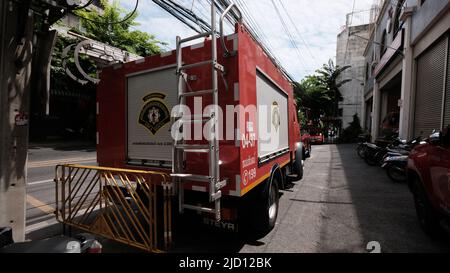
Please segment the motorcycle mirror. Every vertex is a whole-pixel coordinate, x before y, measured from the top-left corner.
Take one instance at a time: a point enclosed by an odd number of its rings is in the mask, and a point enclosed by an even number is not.
[[[436,132],[436,130],[433,130],[433,134],[430,135],[429,140],[430,144],[437,145],[441,143],[441,140],[442,136],[441,132]]]

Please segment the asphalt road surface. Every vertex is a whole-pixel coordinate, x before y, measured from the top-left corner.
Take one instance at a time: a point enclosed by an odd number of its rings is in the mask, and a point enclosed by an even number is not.
[[[31,143],[29,147],[27,171],[27,197],[26,220],[26,231],[29,233],[55,223],[54,209],[55,201],[55,188],[53,180],[55,173],[55,165],[65,163],[76,163],[88,165],[96,165],[96,157],[95,146],[89,143],[81,142],[66,143],[60,142],[58,143],[35,144]]]
[[[304,179],[294,183],[290,189],[281,192],[279,212],[276,227],[261,239],[253,240],[234,234],[225,233],[200,224],[185,225],[176,227],[177,239],[169,252],[208,253],[212,252],[229,253],[298,253],[311,252],[315,253],[356,252],[368,253],[376,248],[382,252],[450,252],[450,240],[446,237],[435,240],[430,239],[421,230],[417,220],[412,196],[404,183],[393,183],[381,168],[368,166],[355,154],[355,145],[317,145],[312,147],[312,157],[306,161]],[[41,166],[29,169],[30,185],[28,195],[43,203],[51,202],[54,193],[50,182],[39,182],[52,178],[52,167]],[[29,199],[29,221],[35,225],[35,229],[29,233],[31,238],[37,238],[60,231],[59,225],[55,225],[40,229],[37,215],[52,207],[32,207],[40,203]],[[76,151],[54,151],[43,149],[30,149],[30,159],[37,158],[39,162],[52,159],[57,156],[38,156],[42,152],[48,155],[63,155],[66,159],[79,157],[88,160],[96,155],[88,149]],[[138,252],[140,251],[103,239],[104,252]],[[35,214],[30,211],[40,211]]]

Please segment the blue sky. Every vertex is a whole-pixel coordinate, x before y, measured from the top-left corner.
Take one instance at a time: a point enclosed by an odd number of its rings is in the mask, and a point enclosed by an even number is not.
[[[240,0],[237,4],[245,2],[248,12],[253,16],[273,50],[273,53],[286,69],[297,81],[310,74],[330,59],[335,59],[336,51],[336,37],[346,22],[346,15],[353,10],[358,11],[368,10],[375,0],[272,0]],[[155,35],[158,40],[168,43],[166,50],[175,48],[175,36],[187,37],[196,33],[149,0],[139,0],[139,16],[136,20],[141,24],[135,28]],[[177,0],[197,12],[206,14],[207,0]],[[273,5],[275,2],[284,19],[287,26],[299,50],[295,50],[286,33]],[[135,0],[122,0],[121,3],[127,10],[131,10],[135,4]],[[356,23],[359,19],[366,20],[368,13],[361,13],[361,16],[356,15],[353,19]],[[284,5],[291,19],[290,20],[280,3]]]

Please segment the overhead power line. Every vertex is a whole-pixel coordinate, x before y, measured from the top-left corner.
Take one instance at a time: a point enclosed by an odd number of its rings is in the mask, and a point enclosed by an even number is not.
[[[177,1],[171,0],[151,0],[156,4],[192,29],[198,33],[211,31],[211,27],[209,21],[211,16],[201,18],[190,9],[190,7],[185,7]],[[258,30],[260,28],[249,12],[244,1],[239,1],[238,5],[244,16],[244,26],[256,42],[260,45],[263,50],[288,79],[294,82],[293,78],[281,64],[279,60],[274,56],[273,51],[268,48],[268,40],[265,39],[262,31]],[[229,0],[217,0],[213,2],[216,6],[219,13],[224,11],[232,2]],[[234,26],[234,25],[239,19],[238,15],[232,9],[226,17],[227,22]],[[200,24],[202,30],[200,32],[197,25]],[[206,0],[210,5],[212,0]]]
[[[320,66],[316,58],[310,49],[310,46],[306,40],[305,40],[297,27],[297,26],[288,11],[288,10],[283,3],[283,1],[281,0],[279,0],[280,3],[287,16],[291,23],[293,25],[296,32],[299,37],[300,38],[307,49],[308,52],[312,58],[315,63],[316,66]]]
[[[279,18],[285,33],[286,33],[287,37],[294,49],[299,58],[299,61],[303,58],[297,45],[289,29],[280,12],[274,0],[271,0],[277,15]]]

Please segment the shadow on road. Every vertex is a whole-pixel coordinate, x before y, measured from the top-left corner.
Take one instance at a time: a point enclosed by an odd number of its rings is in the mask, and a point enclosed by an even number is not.
[[[375,241],[380,243],[382,252],[450,252],[450,244],[448,238],[442,238],[438,240],[432,240],[423,233],[417,220],[412,196],[405,183],[394,183],[387,176],[383,169],[366,165],[356,154],[354,145],[330,145],[331,158],[329,168],[328,190],[321,234],[321,250],[325,252],[334,252],[342,250],[346,252],[360,252],[366,250],[367,243]],[[347,241],[343,242],[336,238],[332,237],[339,233]],[[346,207],[351,204],[352,210]]]
[[[52,149],[56,151],[69,151],[92,152],[96,152],[96,143],[91,141],[81,141],[73,140],[69,141],[57,140],[59,141],[54,141],[30,142],[28,147],[30,152],[36,151],[42,149]]]

